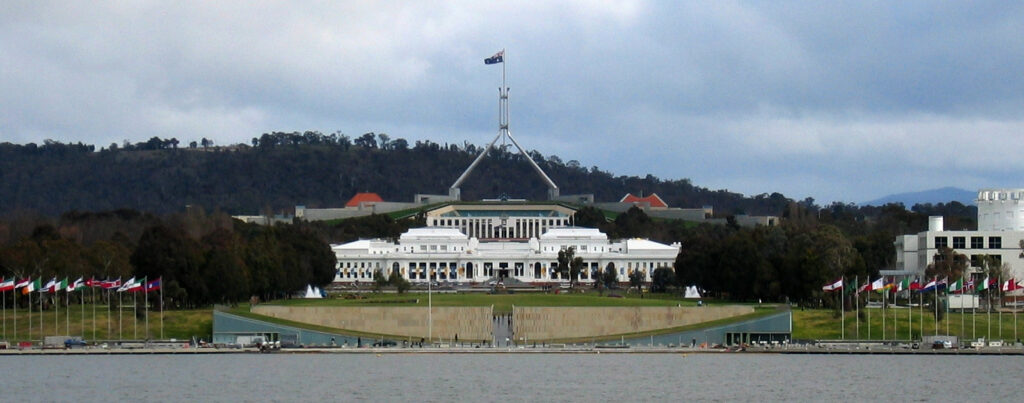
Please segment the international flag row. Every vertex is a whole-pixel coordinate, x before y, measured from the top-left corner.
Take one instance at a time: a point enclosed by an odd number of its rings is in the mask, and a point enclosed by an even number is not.
[[[848,285],[844,284],[846,280],[841,277],[823,286],[822,290],[828,292],[846,289],[858,293],[872,291],[883,292],[887,291],[896,292],[907,290],[914,292],[931,292],[944,289],[948,294],[960,294],[969,292],[989,290],[1000,290],[1004,292],[1009,292],[1024,289],[1020,282],[1013,278],[1001,282],[996,278],[987,277],[976,282],[972,279],[961,278],[952,282],[946,277],[939,279],[935,277],[925,283],[924,279],[916,278],[912,280],[908,276],[899,281],[895,276],[886,281],[886,277],[881,277],[873,281],[869,281],[858,287],[856,278]]]
[[[60,291],[72,292],[89,288],[98,288],[106,290],[114,290],[118,292],[149,292],[159,290],[161,286],[162,277],[155,280],[149,281],[144,277],[140,279],[132,278],[123,282],[120,278],[100,280],[94,278],[86,279],[80,278],[70,283],[67,277],[62,280],[54,278],[43,284],[41,278],[34,279],[30,278],[19,279],[13,278],[0,278],[0,292],[6,292],[20,289],[23,295],[36,291],[42,293],[56,293]]]

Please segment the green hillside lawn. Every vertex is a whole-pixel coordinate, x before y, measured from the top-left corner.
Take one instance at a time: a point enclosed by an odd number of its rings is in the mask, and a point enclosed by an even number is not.
[[[595,293],[579,294],[522,294],[432,294],[431,298],[433,306],[493,306],[496,314],[511,313],[513,305],[518,306],[567,306],[590,307],[621,306],[696,306],[696,300],[682,300],[678,296],[661,294],[645,294],[643,299],[633,293],[620,298],[601,296]],[[272,301],[271,304],[295,306],[416,306],[427,307],[429,296],[425,293],[408,293],[406,294],[361,294],[365,299],[346,299],[342,296],[326,299],[296,299]]]
[[[882,331],[883,321],[880,309],[871,309],[870,316],[871,333],[869,338],[867,316],[863,311],[864,318],[860,321],[860,336],[857,335],[857,325],[854,312],[846,312],[845,339],[897,340],[920,339],[922,322],[925,337],[936,334],[935,314],[925,309],[922,317],[921,310],[915,309],[911,315],[913,323],[913,335],[909,335],[908,312],[905,308],[895,310],[896,318],[894,322],[893,316],[894,310],[886,308],[884,337]],[[963,314],[950,312],[946,318],[938,323],[938,334],[943,335],[948,334],[958,336],[962,341],[989,337],[989,320],[991,320],[991,340],[1014,341],[1014,315],[1010,313],[1002,314],[1001,328],[998,314],[993,312],[991,316],[980,312],[973,315],[969,312]],[[793,339],[841,339],[840,318],[836,318],[832,310],[793,310]],[[1017,336],[1024,339],[1024,313],[1017,313]],[[975,324],[972,329],[972,318]]]
[[[513,306],[566,306],[570,307],[645,306],[696,306],[697,302],[693,300],[683,300],[676,294],[645,294],[643,298],[636,294],[629,294],[621,298],[602,296],[595,293],[586,294],[506,294],[502,295],[482,294],[432,294],[433,306],[493,306],[496,314],[510,314]],[[412,293],[414,294],[376,294],[364,295],[366,299],[344,299],[342,295],[331,299],[297,299],[273,301],[268,304],[295,306],[427,306],[427,294]],[[598,338],[551,340],[555,342],[584,342],[607,340],[615,340],[621,337],[638,337],[691,330],[711,326],[717,326],[769,315],[778,312],[776,305],[757,305],[754,313],[710,322],[652,331],[609,336]],[[337,329],[298,323],[249,313],[247,305],[242,305],[230,311],[231,313],[279,324],[306,328],[327,332],[343,332],[349,334],[373,337],[388,337],[384,335],[355,332],[345,329]],[[713,303],[709,305],[737,305],[734,303]]]
[[[160,311],[149,311],[149,330],[147,334],[143,309],[139,311],[139,318],[133,321],[134,309],[130,306],[125,306],[119,321],[118,313],[115,308],[110,312],[109,319],[110,332],[108,334],[108,317],[106,305],[96,305],[95,320],[93,318],[93,305],[89,304],[85,305],[84,322],[81,305],[72,304],[69,311],[63,306],[58,313],[51,309],[41,313],[34,310],[31,314],[24,308],[17,310],[17,318],[13,309],[9,307],[5,310],[3,331],[0,335],[0,340],[6,340],[12,343],[28,340],[40,341],[43,336],[66,335],[83,337],[88,342],[103,341],[161,339]],[[212,309],[207,309],[165,311],[163,315],[163,339],[187,340],[194,336],[208,339],[212,333]],[[15,333],[15,319],[17,319],[17,333]],[[29,319],[32,323],[30,334]],[[40,324],[42,328],[42,337],[40,333]]]

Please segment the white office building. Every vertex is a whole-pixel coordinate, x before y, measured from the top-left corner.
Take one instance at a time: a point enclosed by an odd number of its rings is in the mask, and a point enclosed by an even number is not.
[[[977,201],[978,209],[978,231],[946,231],[943,227],[943,217],[930,217],[928,230],[917,234],[897,236],[895,243],[897,269],[923,274],[926,268],[933,263],[940,249],[947,247],[965,256],[972,272],[980,272],[982,257],[986,255],[991,256],[997,265],[1005,267],[1008,271],[1008,275],[1018,279],[1024,279],[1024,215],[1024,205],[1020,204],[1024,194],[1024,189],[984,189],[979,192]]]
[[[556,227],[547,224],[568,220],[569,214],[562,215],[560,206],[538,206],[533,209],[547,210],[546,219],[537,214],[525,213],[523,209],[503,210],[491,205],[490,209],[472,208],[469,215],[454,215],[452,209],[441,211],[447,218],[427,219],[433,226],[410,229],[397,240],[361,240],[332,246],[338,261],[336,283],[372,282],[374,272],[378,270],[385,274],[397,272],[412,282],[427,282],[429,272],[436,281],[463,283],[484,282],[489,280],[510,278],[529,283],[569,282],[568,278],[559,277],[557,258],[559,251],[572,247],[585,263],[579,281],[589,282],[610,264],[614,267],[620,282],[626,282],[633,271],[639,271],[648,282],[654,270],[660,267],[671,268],[680,249],[679,243],[668,245],[643,239],[609,240],[605,234],[596,229],[575,227]],[[501,216],[519,218],[520,227],[501,225]],[[465,234],[467,228],[474,233],[484,228],[480,234],[489,238],[482,239]],[[532,235],[525,240],[522,235]]]

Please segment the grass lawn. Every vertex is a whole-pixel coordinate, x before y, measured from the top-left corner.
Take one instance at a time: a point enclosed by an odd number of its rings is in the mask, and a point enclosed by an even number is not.
[[[897,340],[920,339],[923,325],[923,334],[927,336],[937,334],[958,336],[962,340],[970,340],[983,337],[995,340],[1014,340],[1014,314],[1003,313],[1001,322],[997,313],[988,314],[980,313],[972,314],[968,312],[963,314],[952,312],[936,325],[933,312],[914,309],[912,313],[905,308],[885,309],[884,330],[883,337],[883,321],[880,309],[870,309],[870,336],[868,332],[867,310],[862,310],[862,318],[859,324],[859,337],[857,331],[858,323],[853,312],[845,312],[845,339]],[[830,310],[793,310],[793,339],[840,339],[842,335],[840,326],[841,320]],[[1024,314],[1017,314],[1017,336],[1024,338]],[[912,321],[913,329],[908,325]]]
[[[567,306],[590,307],[625,306],[696,306],[696,301],[683,299],[675,295],[663,294],[645,294],[642,299],[636,294],[628,294],[620,298],[599,295],[595,293],[575,294],[541,294],[537,293],[497,294],[472,293],[468,294],[435,294],[431,296],[433,306],[493,306],[496,314],[510,313],[513,306]],[[342,296],[326,299],[296,299],[272,301],[271,304],[298,306],[414,306],[427,307],[429,296],[425,293],[407,293],[405,294],[359,294],[365,299],[346,299]]]
[[[140,310],[137,320],[133,319],[135,312],[133,307],[126,305],[119,317],[116,307],[108,314],[106,305],[95,305],[95,320],[93,316],[93,305],[88,304],[84,306],[72,304],[69,311],[66,307],[61,307],[59,313],[51,309],[40,314],[36,309],[30,313],[26,308],[18,309],[16,317],[13,309],[8,307],[4,314],[2,339],[13,342],[28,340],[40,341],[43,336],[65,335],[82,336],[86,341],[103,340],[129,340],[160,339],[161,335],[160,311],[149,311],[148,337],[145,319],[144,310]],[[163,313],[163,339],[189,339],[193,336],[209,338],[212,331],[212,309],[196,309],[194,310],[168,310]],[[28,328],[31,319],[31,330]]]

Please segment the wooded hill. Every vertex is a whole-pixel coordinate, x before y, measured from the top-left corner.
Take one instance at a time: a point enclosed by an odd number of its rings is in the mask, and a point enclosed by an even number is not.
[[[147,142],[103,147],[47,141],[44,145],[0,143],[0,207],[0,211],[32,210],[52,217],[70,211],[104,211],[125,208],[161,214],[183,211],[186,205],[200,206],[209,211],[219,210],[233,214],[255,214],[288,211],[299,203],[311,208],[340,207],[357,192],[372,191],[391,201],[411,201],[415,193],[446,194],[449,187],[478,154],[480,148],[471,144],[441,144],[425,141],[410,145],[407,141],[369,132],[353,140],[344,135],[309,132],[264,134],[247,145],[212,147],[209,140],[178,148],[179,140],[154,138]],[[625,193],[644,194],[656,193],[672,207],[693,207],[712,206],[724,216],[739,213],[780,215],[791,200],[777,193],[748,197],[724,190],[712,190],[692,185],[688,179],[664,180],[656,177],[616,176],[608,172],[532,151],[529,155],[549,174],[564,194],[593,193],[598,201],[618,201]],[[547,188],[520,154],[498,149],[486,157],[462,186],[463,200],[507,197],[544,200]]]

